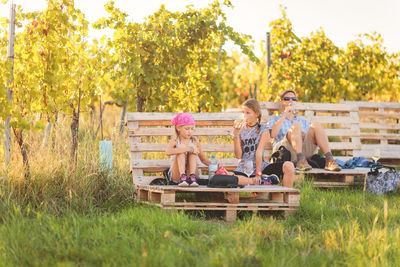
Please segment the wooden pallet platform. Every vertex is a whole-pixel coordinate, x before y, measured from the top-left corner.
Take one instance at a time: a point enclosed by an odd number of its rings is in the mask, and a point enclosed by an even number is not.
[[[164,209],[201,210],[220,210],[225,211],[225,219],[228,221],[236,221],[237,211],[282,211],[286,214],[295,214],[298,209],[300,201],[300,191],[296,189],[279,186],[258,186],[252,185],[241,188],[210,188],[206,186],[192,187],[164,186],[144,185],[136,185],[136,201],[140,203],[154,204]],[[251,193],[252,196],[240,196],[244,193]]]
[[[322,169],[315,168],[311,170],[306,172],[300,172],[296,171],[296,176],[299,177],[303,176],[308,178],[309,176],[314,178],[313,186],[320,188],[334,188],[364,186],[366,177],[370,169],[368,168],[343,169],[339,172],[329,171]]]

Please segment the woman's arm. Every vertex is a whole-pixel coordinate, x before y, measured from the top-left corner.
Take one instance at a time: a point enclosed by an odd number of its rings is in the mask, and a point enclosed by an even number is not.
[[[178,149],[177,144],[177,143],[175,139],[171,139],[168,144],[165,152],[167,156],[175,155],[191,151],[191,149],[189,146],[181,144]]]

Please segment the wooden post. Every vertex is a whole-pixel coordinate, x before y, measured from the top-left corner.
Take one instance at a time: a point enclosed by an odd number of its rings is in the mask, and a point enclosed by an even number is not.
[[[123,105],[123,107],[121,115],[121,119],[120,123],[119,134],[122,135],[124,130],[125,120],[125,118],[127,110],[127,101],[125,101]]]
[[[271,60],[271,43],[270,32],[267,32],[266,35],[266,42],[267,60],[267,91],[269,90],[270,84],[270,75],[269,70],[272,63]]]
[[[13,78],[14,56],[14,50],[15,28],[15,9],[16,5],[12,2],[10,6],[10,15],[9,26],[8,43],[7,58],[12,62],[11,71],[11,80],[8,80],[7,84],[8,84],[7,94],[8,102],[11,103],[12,101],[12,90]],[[11,151],[11,129],[10,125],[11,115],[5,120],[5,132],[4,151],[6,165],[7,169],[10,161]]]

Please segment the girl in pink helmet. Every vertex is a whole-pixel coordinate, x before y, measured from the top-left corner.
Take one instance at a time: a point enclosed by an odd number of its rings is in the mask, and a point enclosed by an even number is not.
[[[172,164],[169,171],[169,176],[171,180],[178,183],[178,186],[198,186],[197,178],[195,173],[198,173],[198,167],[197,158],[201,159],[201,162],[208,166],[210,161],[204,154],[201,148],[201,144],[199,142],[193,135],[195,126],[195,122],[191,114],[187,113],[179,113],[173,118],[171,122],[175,126],[176,138],[170,140],[166,149],[166,153],[168,156],[172,156]]]

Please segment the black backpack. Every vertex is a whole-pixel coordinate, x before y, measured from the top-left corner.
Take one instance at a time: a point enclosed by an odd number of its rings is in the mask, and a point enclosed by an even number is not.
[[[278,150],[271,155],[271,159],[270,162],[272,163],[276,163],[288,161],[291,161],[291,155],[290,151],[283,146],[280,146]]]
[[[208,187],[221,188],[236,188],[238,187],[243,188],[244,186],[238,184],[238,177],[233,175],[214,175],[211,179],[210,184],[208,184]]]

